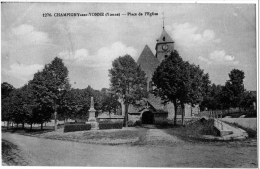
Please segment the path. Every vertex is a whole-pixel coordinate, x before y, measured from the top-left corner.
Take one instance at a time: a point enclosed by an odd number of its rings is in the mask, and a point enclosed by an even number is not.
[[[103,166],[107,167],[111,166],[118,167],[197,167],[220,167],[224,168],[229,167],[257,167],[257,147],[242,147],[238,148],[225,146],[215,146],[204,144],[194,144],[185,142],[176,144],[176,146],[170,147],[132,146],[123,145],[117,146],[99,145],[57,140],[45,139],[20,135],[7,133],[2,133],[2,139],[8,140],[20,148],[22,157],[27,160],[29,165],[46,166]]]
[[[183,142],[183,141],[179,139],[175,136],[170,135],[164,132],[163,130],[159,129],[149,129],[147,133],[147,134],[146,138],[147,142],[156,144],[156,145],[164,143],[164,145],[174,144],[178,143]]]

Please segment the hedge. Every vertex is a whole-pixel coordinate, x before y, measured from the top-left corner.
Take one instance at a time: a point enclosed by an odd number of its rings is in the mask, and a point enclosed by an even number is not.
[[[64,127],[64,132],[68,132],[81,131],[89,130],[91,129],[91,125],[90,124],[80,123],[76,123],[72,124],[70,123],[66,123]]]
[[[104,121],[100,121],[99,124],[99,129],[122,129],[123,125],[123,123],[122,122],[118,122]]]
[[[138,120],[137,121],[133,122],[135,121],[128,121],[128,127],[142,126],[142,121]]]

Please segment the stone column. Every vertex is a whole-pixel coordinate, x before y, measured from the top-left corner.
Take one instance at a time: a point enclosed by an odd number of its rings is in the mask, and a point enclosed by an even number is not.
[[[99,128],[98,122],[96,120],[95,114],[96,110],[94,108],[94,101],[92,96],[91,98],[91,103],[89,111],[89,115],[88,122],[86,122],[86,124],[90,124],[91,125],[91,129],[95,129],[94,130]]]
[[[88,120],[89,122],[92,121],[96,121],[95,113],[96,111],[94,108],[94,101],[92,96],[91,99],[91,103],[89,111],[89,116]]]

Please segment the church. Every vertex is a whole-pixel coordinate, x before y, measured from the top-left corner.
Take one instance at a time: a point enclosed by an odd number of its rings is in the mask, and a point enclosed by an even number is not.
[[[177,114],[177,122],[181,120],[181,110],[182,109],[178,108],[177,112],[174,111],[174,105],[171,103],[165,104],[167,105],[162,104],[162,100],[158,97],[156,97],[151,93],[152,87],[152,77],[154,72],[157,67],[163,60],[169,56],[172,51],[174,51],[174,41],[169,35],[163,27],[162,32],[160,36],[156,41],[157,41],[155,48],[156,51],[155,56],[150,48],[146,45],[138,58],[137,63],[146,74],[147,76],[147,91],[150,93],[147,99],[143,100],[143,106],[137,108],[131,105],[129,106],[128,113],[128,118],[130,123],[130,121],[134,122],[138,120],[141,120],[143,124],[157,124],[161,123],[165,121],[173,121],[175,113]],[[184,120],[187,121],[191,119],[193,115],[199,113],[199,106],[193,107],[186,104],[184,112]],[[122,110],[123,117],[125,114],[124,107]]]

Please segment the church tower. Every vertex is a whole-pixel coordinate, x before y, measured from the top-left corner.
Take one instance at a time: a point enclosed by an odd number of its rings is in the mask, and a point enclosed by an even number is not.
[[[172,39],[165,30],[163,26],[163,30],[159,39],[157,39],[156,48],[155,46],[156,53],[156,57],[160,62],[161,63],[164,59],[168,57],[173,50],[174,52],[174,41]]]

